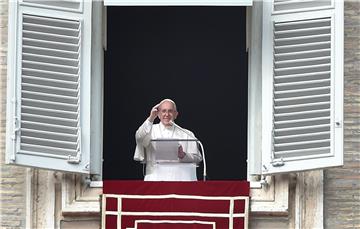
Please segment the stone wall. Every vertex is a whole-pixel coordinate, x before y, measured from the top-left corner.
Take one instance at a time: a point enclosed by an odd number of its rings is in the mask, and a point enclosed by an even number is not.
[[[344,72],[344,118],[344,166],[340,168],[329,169],[325,171],[324,192],[324,223],[325,228],[360,228],[360,1],[353,0],[351,1],[345,1],[345,5],[344,9],[345,13],[344,41],[345,39],[344,52],[345,61]]]
[[[25,219],[26,212],[25,208],[26,196],[25,197],[26,184],[25,180],[26,176],[26,168],[4,165],[5,155],[5,149],[6,103],[6,92],[7,62],[7,34],[8,12],[8,0],[1,0],[0,3],[0,228],[26,228],[26,223]]]

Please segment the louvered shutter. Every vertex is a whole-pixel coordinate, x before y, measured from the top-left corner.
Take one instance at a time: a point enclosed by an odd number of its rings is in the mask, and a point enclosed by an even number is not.
[[[302,1],[276,0],[272,2],[264,2],[263,9],[263,44],[262,103],[263,118],[262,143],[262,173],[267,174],[323,168],[342,165],[343,161],[343,3],[339,1],[324,0],[320,1]]]
[[[9,19],[9,35],[8,76],[9,80],[8,86],[7,127],[7,163],[80,173],[89,173],[90,145],[90,108],[91,24],[91,1],[84,2],[71,0],[55,1],[46,1],[24,0],[17,2],[10,2]]]

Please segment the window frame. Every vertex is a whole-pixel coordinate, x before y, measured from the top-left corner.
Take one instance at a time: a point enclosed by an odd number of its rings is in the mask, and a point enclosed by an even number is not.
[[[262,69],[258,67],[262,65],[262,30],[262,26],[263,1],[254,1],[252,6],[247,8],[247,12],[249,21],[247,23],[249,28],[249,45],[248,100],[248,150],[247,154],[248,168],[248,180],[250,183],[250,193],[251,199],[250,204],[251,213],[257,215],[265,215],[269,214],[284,215],[288,215],[289,203],[289,179],[287,175],[275,176],[271,176],[261,177],[261,154],[262,146],[257,142],[261,142],[262,124],[262,97],[258,95],[262,88]]]

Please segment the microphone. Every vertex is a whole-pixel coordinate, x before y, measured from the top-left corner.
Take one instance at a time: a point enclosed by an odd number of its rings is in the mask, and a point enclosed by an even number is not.
[[[203,181],[205,181],[207,176],[207,172],[206,165],[205,155],[204,148],[200,140],[192,136],[189,131],[184,129],[178,125],[173,121],[171,119],[170,123],[175,126],[175,127],[179,129],[186,134],[192,138],[190,139],[196,140],[199,144],[202,152],[203,164]]]

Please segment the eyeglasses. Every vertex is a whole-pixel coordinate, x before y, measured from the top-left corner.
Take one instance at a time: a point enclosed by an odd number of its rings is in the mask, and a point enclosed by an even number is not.
[[[166,109],[163,109],[159,111],[164,114],[167,113],[175,113],[175,110],[171,109],[167,110]]]

